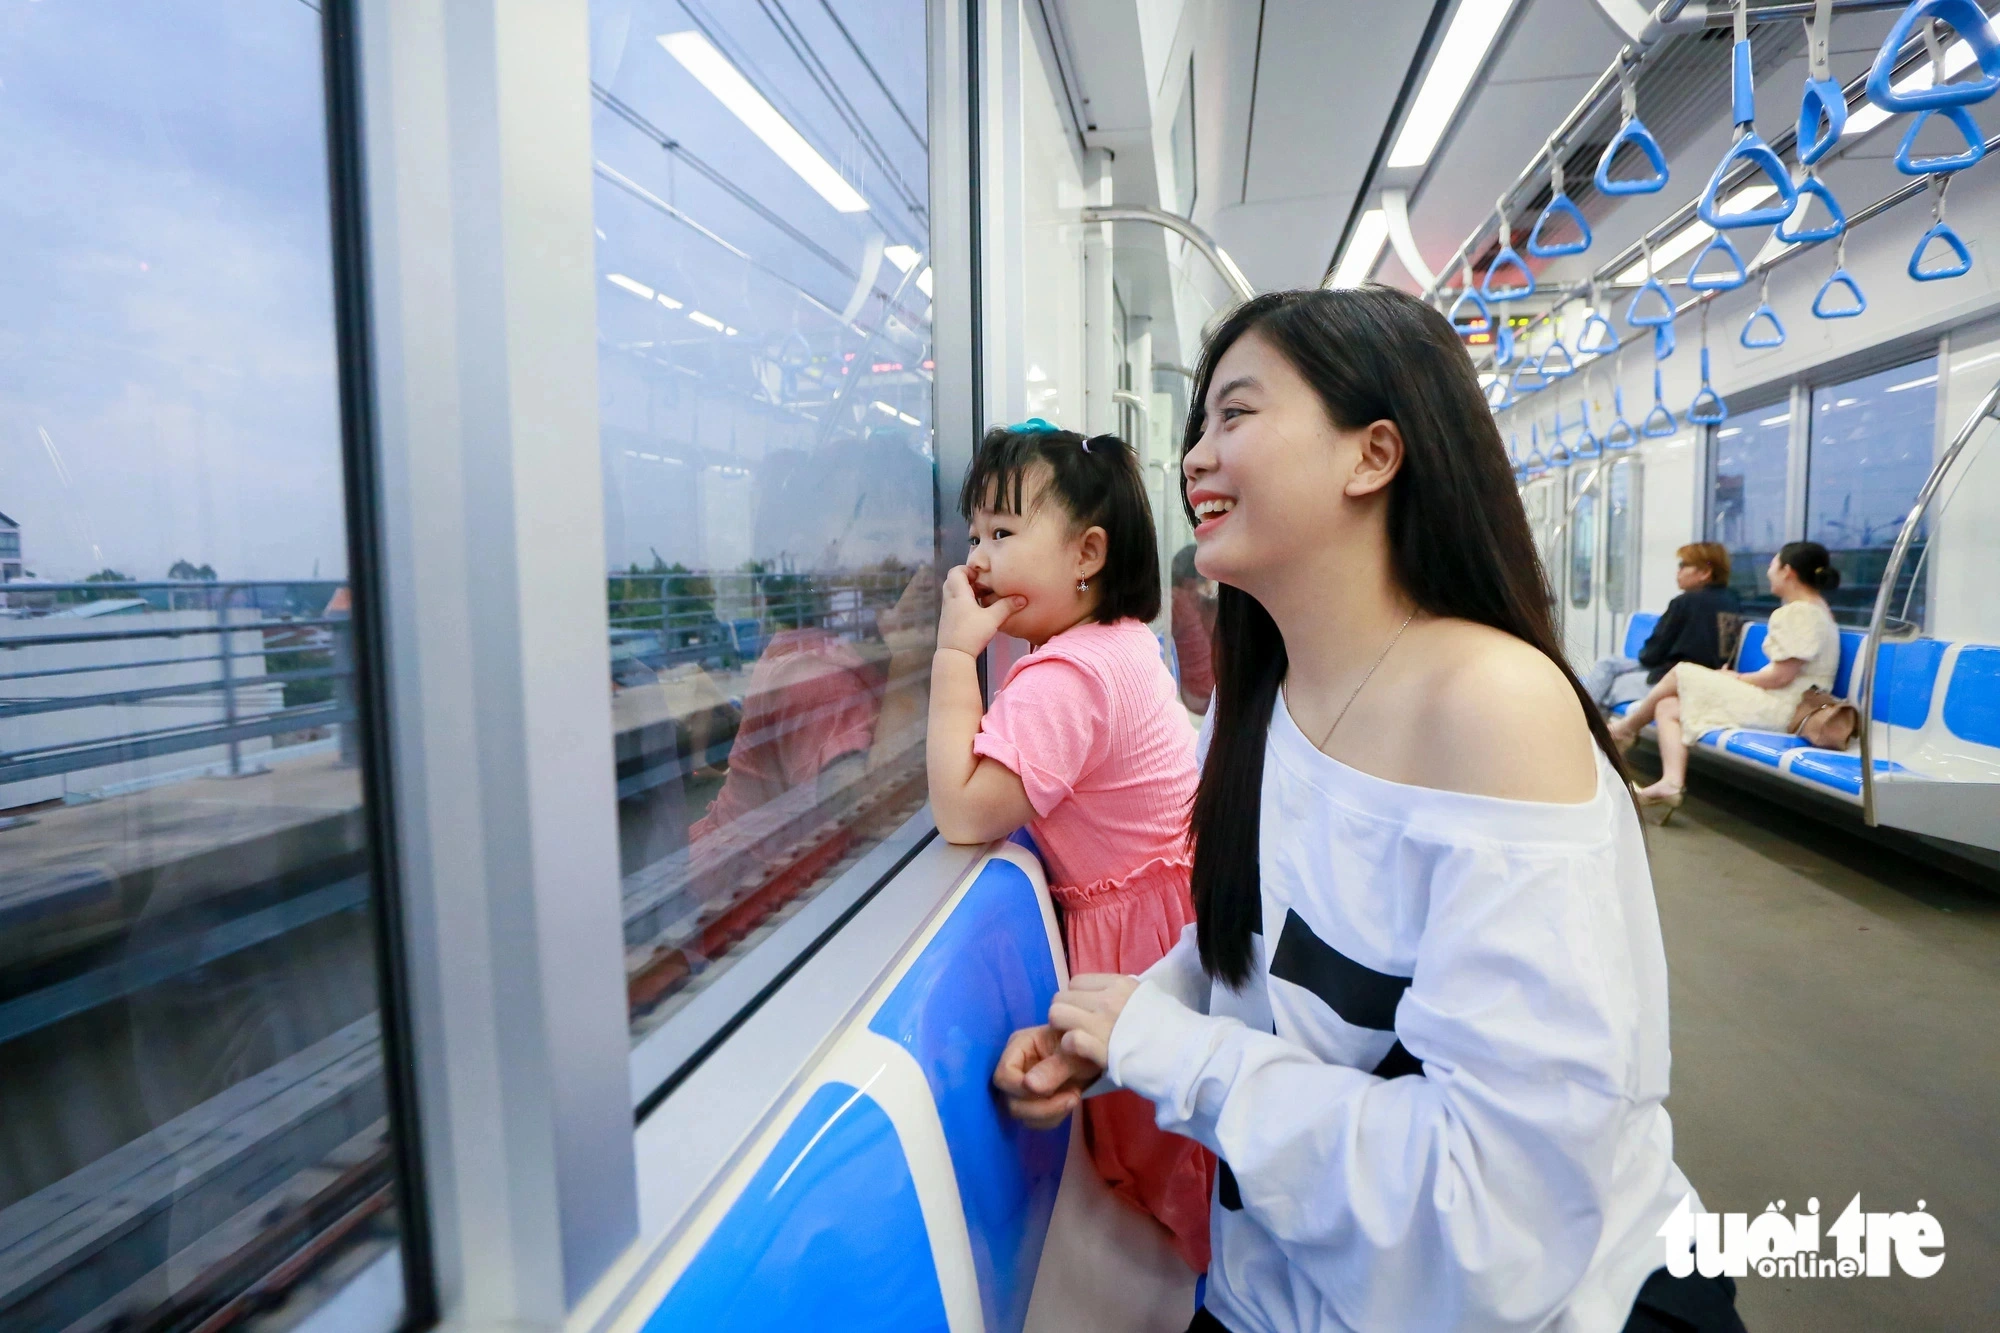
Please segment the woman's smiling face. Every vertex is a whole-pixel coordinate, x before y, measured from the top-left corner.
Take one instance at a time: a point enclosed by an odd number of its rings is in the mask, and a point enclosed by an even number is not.
[[[1346,508],[1343,504],[1362,433],[1341,431],[1328,417],[1317,393],[1282,354],[1253,330],[1236,340],[1217,362],[1206,399],[1201,437],[1183,457],[1184,488],[1196,519],[1197,568],[1203,576],[1256,594],[1264,572],[1280,569],[1326,541]]]

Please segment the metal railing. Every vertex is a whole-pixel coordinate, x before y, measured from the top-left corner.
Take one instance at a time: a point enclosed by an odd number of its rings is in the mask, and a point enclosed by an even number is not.
[[[1873,708],[1879,653],[1900,571],[1926,514],[1979,428],[1990,419],[2000,419],[2000,381],[1996,381],[1969,415],[1935,463],[1904,520],[1891,550],[1882,576],[1860,658],[1860,676],[1855,692],[1859,722],[1862,807],[1865,824],[1877,826],[1873,731]]]
[[[130,705],[219,697],[221,718],[13,747],[0,740],[0,786],[179,753],[225,747],[229,773],[242,774],[244,742],[349,723],[355,718],[349,617],[338,606],[345,583],[304,580],[37,583],[0,585],[0,601],[13,618],[0,624],[35,627],[26,633],[0,634],[0,666],[17,665],[24,650],[79,648],[130,643],[165,644],[188,639],[212,639],[215,649],[177,657],[150,650],[137,660],[38,665],[0,673],[0,721]],[[122,683],[80,693],[44,693],[35,682],[210,668],[214,677],[155,684]],[[241,703],[246,688],[280,685],[286,701],[277,709],[246,716]],[[146,624],[144,612],[209,614],[209,623]],[[91,618],[86,609],[114,602],[137,603]],[[298,658],[275,672],[268,667],[272,656]],[[247,651],[237,645],[244,635],[258,635],[258,646]],[[259,659],[258,670],[243,670],[249,658]],[[120,623],[129,616],[141,622],[128,628]]]

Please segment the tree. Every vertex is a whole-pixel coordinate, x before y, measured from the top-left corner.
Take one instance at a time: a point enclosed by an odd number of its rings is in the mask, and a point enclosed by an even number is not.
[[[100,571],[85,577],[82,581],[86,583],[128,583],[137,581],[131,577],[108,567]]]
[[[184,559],[178,559],[170,568],[166,576],[169,580],[182,581],[198,581],[215,582],[218,576],[216,572],[207,562],[197,566]]]

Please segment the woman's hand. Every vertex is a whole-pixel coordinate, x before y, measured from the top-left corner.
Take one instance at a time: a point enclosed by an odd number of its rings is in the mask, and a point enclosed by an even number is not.
[[[975,657],[983,650],[1008,618],[1026,605],[1026,599],[1015,596],[993,598],[990,605],[982,606],[972,588],[965,566],[953,567],[944,581],[937,644],[938,649],[954,649]]]
[[[1010,1039],[993,1074],[992,1084],[1008,1099],[1009,1114],[1038,1130],[1058,1126],[1081,1102],[1083,1090],[1102,1076],[1102,1066],[1074,1056],[1063,1049],[1062,1034],[1050,1025],[1016,1031]]]
[[[1127,1002],[1140,983],[1136,977],[1113,974],[1087,974],[1071,978],[1070,987],[1056,994],[1050,1010],[1050,1026],[1063,1034],[1061,1044],[1064,1052],[1102,1067],[1109,1066],[1109,1046],[1113,1029]]]

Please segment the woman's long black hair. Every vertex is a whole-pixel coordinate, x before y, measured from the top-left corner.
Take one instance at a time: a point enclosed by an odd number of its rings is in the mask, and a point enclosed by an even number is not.
[[[1405,458],[1387,493],[1387,528],[1391,569],[1398,587],[1425,613],[1489,625],[1529,643],[1554,662],[1573,686],[1596,743],[1622,777],[1625,768],[1595,705],[1566,662],[1553,621],[1549,588],[1500,436],[1457,332],[1442,314],[1403,292],[1374,285],[1357,289],[1274,292],[1255,297],[1232,312],[1207,340],[1193,385],[1182,454],[1194,448],[1203,434],[1206,399],[1218,360],[1241,337],[1254,331],[1279,351],[1314,389],[1333,424],[1347,431],[1388,419],[1401,431]],[[1272,617],[1254,597],[1225,583],[1219,591],[1214,657],[1215,687],[1210,744],[1194,804],[1190,832],[1200,957],[1209,975],[1238,987],[1249,978],[1260,920],[1259,831],[1263,770],[1269,725],[1287,668],[1286,646]]]

